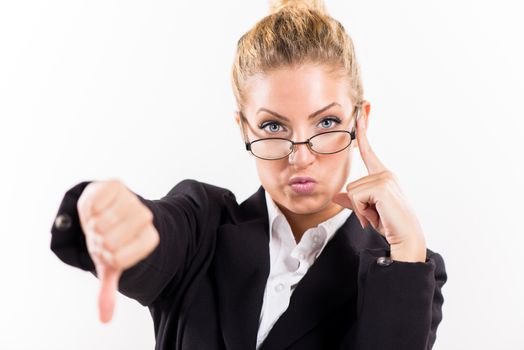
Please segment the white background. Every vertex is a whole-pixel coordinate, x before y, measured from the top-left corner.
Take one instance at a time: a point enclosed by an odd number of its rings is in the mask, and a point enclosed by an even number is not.
[[[90,274],[64,264],[49,250],[50,230],[62,196],[68,188],[83,180],[118,178],[146,198],[159,199],[183,178],[192,178],[231,189],[241,202],[259,188],[259,183],[253,159],[245,152],[233,119],[234,103],[229,77],[236,40],[269,11],[265,1],[4,1],[0,3],[0,203],[1,227],[0,349],[153,349],[153,326],[147,308],[119,294],[115,318],[108,326],[98,322],[96,301],[99,282]],[[368,136],[377,155],[398,177],[423,226],[429,248],[443,254],[450,279],[444,287],[444,314],[434,349],[523,349],[524,309],[523,211],[523,126],[524,63],[522,9],[517,1],[411,1],[327,1],[328,12],[341,21],[353,38],[363,73],[365,96],[372,104]],[[366,174],[360,156],[356,152],[350,182]],[[215,144],[205,143],[213,137]]]

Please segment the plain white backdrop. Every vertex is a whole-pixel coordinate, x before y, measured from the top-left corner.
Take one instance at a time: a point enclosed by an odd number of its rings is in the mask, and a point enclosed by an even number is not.
[[[245,151],[233,118],[235,107],[229,78],[236,40],[268,12],[267,1],[4,1],[0,3],[0,204],[1,226],[0,349],[154,349],[153,325],[147,308],[119,294],[114,321],[107,326],[98,322],[96,300],[99,284],[93,275],[62,263],[49,249],[51,227],[64,192],[79,181],[119,178],[133,190],[150,199],[160,198],[182,179],[191,178],[232,189],[240,203],[260,186],[253,159]],[[444,256],[449,279],[444,288],[444,316],[434,349],[524,349],[524,277],[522,208],[524,169],[522,152],[524,75],[522,7],[517,1],[331,1],[325,2],[331,15],[340,20],[354,40],[363,75],[365,96],[372,104],[368,137],[377,155],[397,176],[424,229],[428,247]],[[356,152],[349,182],[366,175],[365,166]]]

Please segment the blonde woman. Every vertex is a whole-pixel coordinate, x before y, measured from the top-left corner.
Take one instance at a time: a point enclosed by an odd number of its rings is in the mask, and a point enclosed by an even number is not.
[[[352,41],[341,24],[328,15],[321,1],[277,1],[271,4],[271,14],[261,20],[239,39],[232,71],[232,82],[237,104],[235,120],[246,149],[254,156],[261,187],[240,205],[230,190],[191,179],[180,181],[160,200],[148,200],[133,192],[117,180],[81,182],[66,192],[53,225],[51,247],[55,254],[66,263],[91,272],[101,280],[99,303],[101,321],[111,320],[116,290],[149,308],[154,322],[157,349],[201,350],[296,349],[378,349],[432,349],[442,314],[442,288],[447,278],[442,257],[426,247],[421,226],[402,193],[398,180],[374,152],[366,135],[371,105],[364,98],[360,73]],[[346,185],[355,147],[368,170],[368,175]]]

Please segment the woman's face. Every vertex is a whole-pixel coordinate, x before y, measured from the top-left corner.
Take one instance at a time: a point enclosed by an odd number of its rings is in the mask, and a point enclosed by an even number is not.
[[[328,73],[323,66],[307,64],[294,68],[283,68],[264,75],[250,78],[247,85],[247,96],[243,113],[249,124],[243,123],[250,142],[261,138],[274,137],[287,138],[296,142],[303,141],[318,133],[333,130],[352,130],[355,116],[353,103],[347,82]],[[349,147],[335,154],[319,154],[310,150],[306,144],[296,145],[294,153],[285,158],[277,160],[267,160],[255,158],[258,174],[262,185],[285,214],[289,211],[295,214],[319,214],[327,218],[338,212],[342,208],[330,199],[337,193],[342,191],[349,174],[352,156],[352,150],[357,144],[355,138]],[[316,182],[311,193],[298,193],[289,183],[292,177],[305,176],[313,178]],[[240,127],[239,114],[235,118]],[[314,113],[315,117],[307,118]]]

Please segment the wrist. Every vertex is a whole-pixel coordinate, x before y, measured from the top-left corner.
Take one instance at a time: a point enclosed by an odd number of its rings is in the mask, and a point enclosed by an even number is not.
[[[391,259],[395,261],[412,262],[426,262],[426,246],[423,240],[419,242],[402,243],[396,244],[390,246],[390,255]]]

